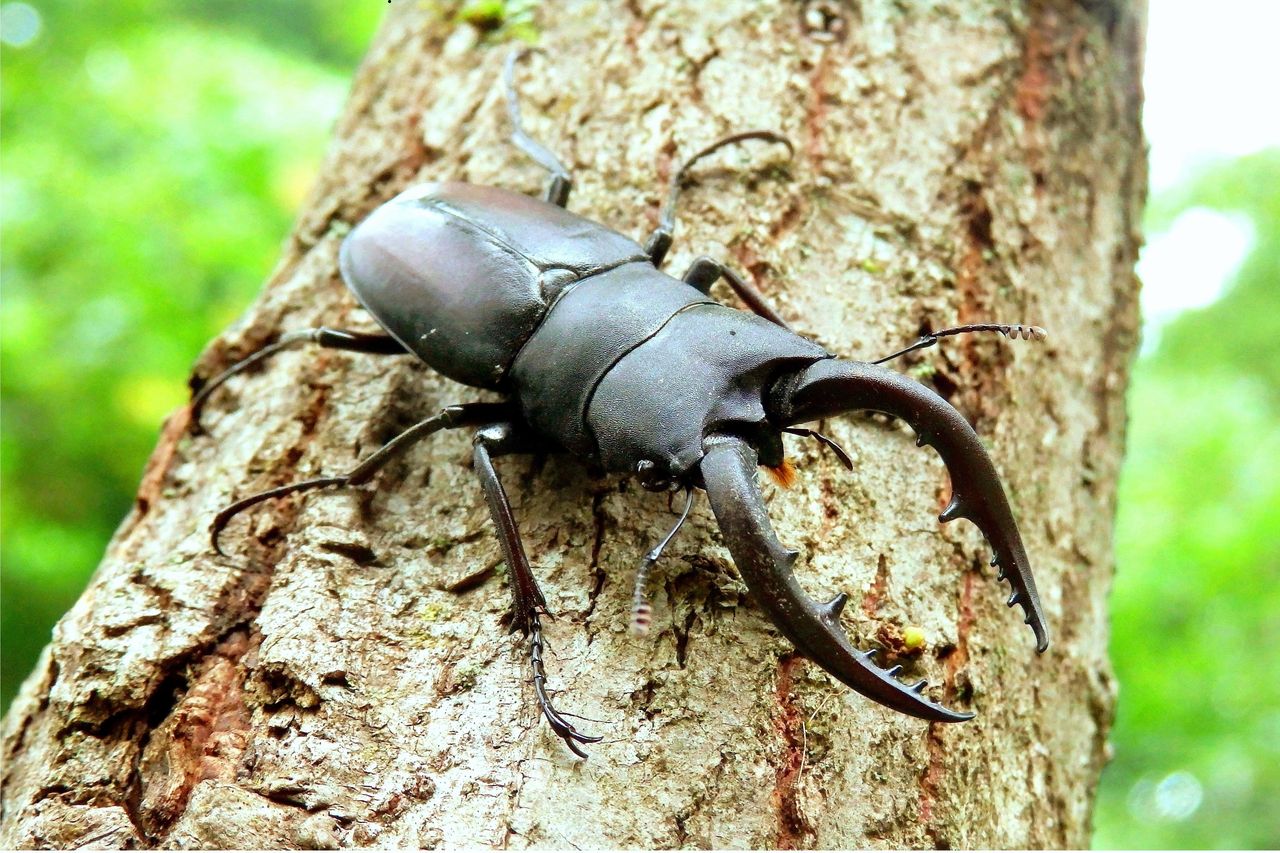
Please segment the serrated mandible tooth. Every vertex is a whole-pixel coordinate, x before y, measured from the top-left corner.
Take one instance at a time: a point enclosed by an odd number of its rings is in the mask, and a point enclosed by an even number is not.
[[[848,595],[842,592],[833,597],[834,598],[819,607],[824,617],[829,621],[834,622],[838,622],[840,615],[847,603],[848,599]]]
[[[939,522],[944,523],[951,521],[961,516],[963,512],[962,503],[958,494],[954,494],[949,502],[939,516]]]
[[[920,693],[927,685],[927,679],[922,679],[909,688],[912,692]]]
[[[1020,593],[1015,590],[1010,596],[1007,602],[1007,606],[1012,607],[1020,601]]]
[[[895,677],[902,671],[903,667],[900,665],[896,665],[883,671],[886,676],[891,677]]]

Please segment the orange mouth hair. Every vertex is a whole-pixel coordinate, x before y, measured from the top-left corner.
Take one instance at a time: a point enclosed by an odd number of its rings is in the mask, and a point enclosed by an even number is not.
[[[796,470],[790,461],[784,459],[782,463],[777,467],[769,466],[764,466],[776,484],[785,489],[789,489],[794,485],[796,477]]]

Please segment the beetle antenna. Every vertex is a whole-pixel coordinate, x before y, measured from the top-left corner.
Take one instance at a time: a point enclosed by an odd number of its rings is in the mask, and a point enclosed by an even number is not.
[[[631,628],[634,635],[643,636],[648,633],[652,617],[652,609],[648,599],[646,589],[650,572],[661,556],[664,550],[688,518],[693,502],[693,490],[687,486],[685,494],[685,504],[678,520],[662,541],[646,554],[637,572],[634,591]]]
[[[661,264],[672,242],[675,224],[675,207],[684,181],[690,169],[700,160],[726,146],[752,140],[758,140],[780,144],[786,147],[789,157],[794,156],[794,146],[788,138],[773,130],[749,130],[728,135],[713,142],[686,159],[672,175],[669,183],[668,196],[659,216],[659,225],[647,241],[645,249],[657,267]]]
[[[505,62],[503,80],[509,118],[513,128],[511,139],[514,144],[552,175],[544,200],[561,207],[565,207],[572,185],[571,175],[561,161],[547,148],[528,134],[524,128],[514,78],[515,67],[519,60],[533,52],[542,52],[539,48],[525,46],[511,51]]]
[[[973,324],[940,330],[921,337],[918,341],[909,346],[890,355],[869,363],[880,364],[914,351],[931,347],[938,343],[939,338],[977,332],[995,332],[1012,339],[1018,339],[1042,341],[1047,338],[1047,331],[1041,327],[1021,324]]]

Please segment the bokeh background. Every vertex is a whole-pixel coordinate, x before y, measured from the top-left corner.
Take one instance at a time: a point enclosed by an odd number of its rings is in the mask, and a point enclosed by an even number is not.
[[[316,169],[351,76],[386,7],[377,0],[116,0],[0,2],[0,464],[1,701],[7,706],[57,620],[82,589],[129,504],[160,422],[185,399],[187,370],[204,344],[245,308],[268,273]],[[1150,0],[1145,122],[1151,147],[1151,190],[1143,261],[1144,343],[1130,390],[1129,450],[1120,489],[1112,653],[1121,688],[1113,761],[1104,776],[1097,813],[1095,847],[1280,847],[1280,337],[1280,61],[1271,42],[1280,28],[1280,3]],[[461,13],[518,28],[528,3],[464,0]]]

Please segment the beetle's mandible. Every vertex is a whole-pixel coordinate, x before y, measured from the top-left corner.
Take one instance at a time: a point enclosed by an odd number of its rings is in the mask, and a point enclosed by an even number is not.
[[[459,383],[500,392],[504,402],[453,405],[403,432],[347,474],[291,484],[247,497],[221,510],[211,525],[213,544],[234,515],[264,500],[320,487],[360,485],[417,441],[443,429],[474,427],[474,462],[511,576],[513,628],[528,636],[536,701],[554,732],[579,756],[582,744],[600,740],[580,732],[553,707],[546,690],[540,617],[548,613],[492,459],[510,453],[567,451],[590,460],[601,469],[635,475],[646,489],[686,493],[681,520],[644,559],[637,577],[634,624],[647,625],[645,577],[689,512],[695,489],[705,490],[727,546],[754,599],[798,650],[846,685],[889,708],[930,721],[959,722],[973,715],[944,707],[924,693],[925,683],[907,685],[849,640],[839,622],[846,594],[819,603],[805,596],[791,572],[797,553],[784,548],[774,535],[756,480],[757,467],[783,465],[783,432],[819,439],[852,466],[837,444],[799,425],[861,409],[900,417],[939,452],[950,473],[954,493],[939,521],[967,517],[980,528],[994,550],[992,562],[1013,587],[1008,605],[1020,604],[1041,652],[1048,646],[1048,633],[1026,553],[997,472],[971,426],[949,403],[919,383],[877,365],[961,332],[994,331],[1011,337],[1044,338],[1039,327],[992,324],[941,330],[877,362],[846,361],[793,332],[750,284],[711,258],[698,258],[679,280],[660,271],[673,236],[676,197],[691,165],[722,146],[755,140],[792,146],[770,130],[727,135],[686,160],[674,173],[657,228],[643,245],[565,209],[572,179],[558,158],[523,130],[512,77],[522,51],[507,58],[504,77],[514,143],[552,174],[542,200],[489,186],[444,181],[412,187],[377,209],[345,238],[339,264],[344,280],[386,334],[357,333],[324,327],[287,334],[205,383],[191,403],[194,422],[209,394],[227,379],[285,347],[309,341],[327,347],[384,355],[412,355]],[[753,314],[722,305],[708,295],[722,277]]]

